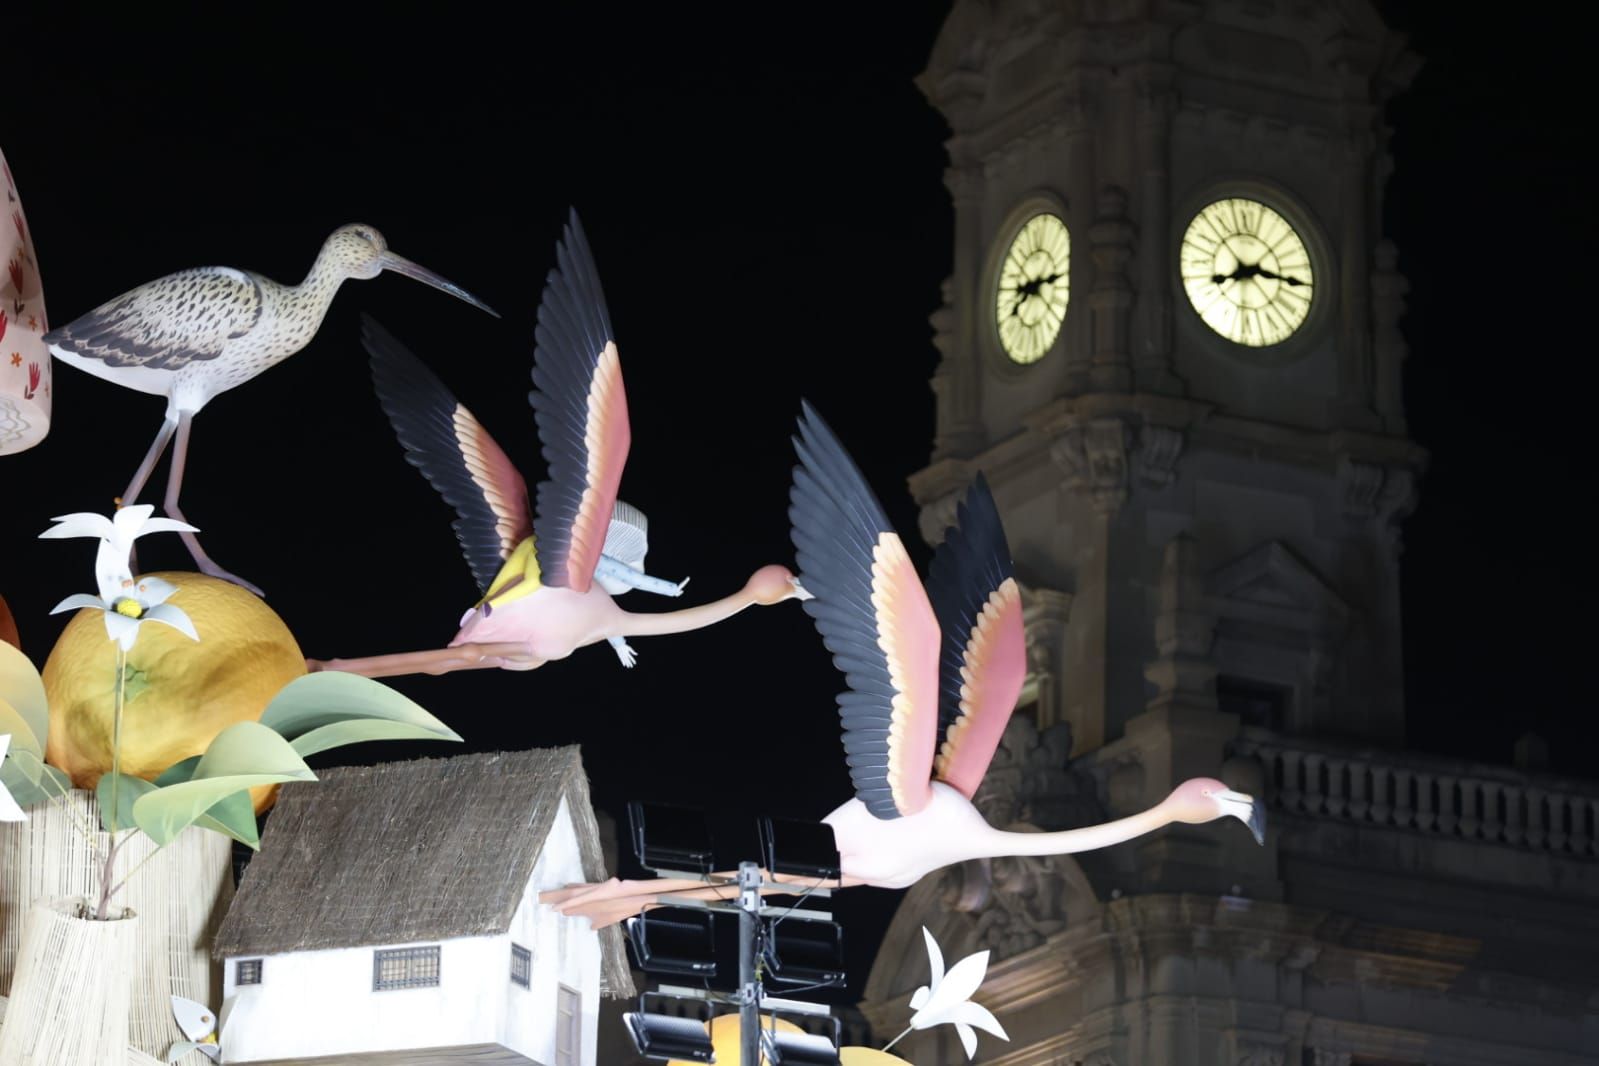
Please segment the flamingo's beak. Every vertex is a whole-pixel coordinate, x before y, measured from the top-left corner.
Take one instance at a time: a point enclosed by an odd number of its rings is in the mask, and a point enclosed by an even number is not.
[[[1235,817],[1247,825],[1258,844],[1264,845],[1266,816],[1264,803],[1244,793],[1228,790],[1214,794],[1221,807],[1223,814]]]
[[[463,289],[433,272],[391,251],[384,251],[379,259],[380,267],[422,282],[454,296],[484,311],[497,318],[502,317],[485,303]]]

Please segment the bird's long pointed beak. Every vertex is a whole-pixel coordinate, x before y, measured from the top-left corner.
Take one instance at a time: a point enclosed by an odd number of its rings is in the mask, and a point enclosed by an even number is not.
[[[485,303],[468,292],[437,274],[391,251],[384,251],[380,260],[382,268],[422,282],[454,296],[484,311],[497,318],[502,317]]]
[[[1229,790],[1217,794],[1217,798],[1222,802],[1228,814],[1236,817],[1247,825],[1258,844],[1263,846],[1266,823],[1266,815],[1264,803],[1247,794]]]

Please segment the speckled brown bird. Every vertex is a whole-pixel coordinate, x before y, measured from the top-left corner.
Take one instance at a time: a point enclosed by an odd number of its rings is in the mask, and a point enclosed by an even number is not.
[[[177,438],[163,506],[169,516],[187,522],[178,505],[193,415],[215,396],[249,380],[303,348],[314,337],[339,286],[347,279],[371,279],[386,269],[425,282],[499,317],[489,306],[452,283],[389,250],[383,236],[371,226],[351,223],[336,230],[326,241],[306,278],[297,285],[284,285],[256,273],[225,267],[204,267],[176,272],[133,289],[42,337],[53,355],[67,364],[124,387],[168,398],[166,414],[160,431],[119,502],[122,507],[134,504],[169,442]],[[261,590],[216,565],[200,546],[193,532],[181,536],[201,572],[235,582],[259,594]]]

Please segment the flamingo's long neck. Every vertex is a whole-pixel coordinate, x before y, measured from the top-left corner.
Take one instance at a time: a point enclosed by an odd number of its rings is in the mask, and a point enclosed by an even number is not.
[[[757,602],[756,594],[747,586],[737,592],[712,602],[676,611],[649,613],[622,612],[622,620],[618,627],[620,636],[655,635],[684,632],[706,627],[724,620]]]
[[[1140,813],[1098,825],[1063,831],[1040,833],[1017,833],[993,830],[986,837],[986,857],[1041,856],[1073,853],[1103,848],[1150,833],[1171,823],[1175,819],[1166,804],[1162,803]]]

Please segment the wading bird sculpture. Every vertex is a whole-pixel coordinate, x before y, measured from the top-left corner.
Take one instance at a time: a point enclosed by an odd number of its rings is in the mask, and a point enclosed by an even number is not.
[[[995,502],[980,474],[957,509],[957,519],[935,554],[925,588],[900,540],[855,464],[824,422],[807,404],[800,420],[790,514],[801,579],[814,598],[804,604],[849,686],[837,699],[855,796],[823,819],[832,828],[842,867],[840,884],[906,888],[936,869],[971,859],[1072,853],[1107,847],[1176,822],[1198,824],[1230,816],[1242,821],[1263,842],[1264,809],[1252,798],[1208,777],[1185,781],[1154,808],[1106,824],[1052,833],[1011,833],[991,828],[972,804],[1020,693],[1026,669],[1021,597]],[[727,894],[725,888],[687,879],[616,881],[556,890],[540,897],[570,915],[587,915],[597,927],[624,919],[645,907]]]
[[[310,669],[339,670],[377,677],[478,668],[529,670],[604,639],[627,668],[636,661],[627,637],[688,631],[718,622],[753,604],[767,605],[806,595],[787,568],[772,565],[756,571],[740,592],[710,603],[671,612],[640,614],[622,610],[612,597],[634,588],[676,597],[684,587],[643,572],[647,527],[642,514],[616,498],[630,443],[630,425],[617,348],[588,242],[574,211],[557,248],[557,266],[549,273],[539,309],[530,401],[549,475],[537,488],[535,516],[523,477],[478,421],[419,360],[370,319],[363,328],[378,394],[412,462],[459,514],[453,526],[484,597],[463,616],[459,633],[447,648],[353,659],[307,660]]]
[[[176,437],[163,508],[168,516],[186,522],[179,503],[193,416],[216,396],[251,379],[304,348],[315,335],[340,285],[348,279],[370,279],[387,270],[427,283],[498,317],[487,305],[449,281],[389,250],[383,236],[371,226],[351,223],[330,234],[305,279],[297,285],[284,285],[256,273],[225,267],[205,267],[179,271],[133,289],[42,337],[54,356],[72,366],[126,388],[167,398],[167,408],[162,427],[118,504],[134,505],[165,449]],[[201,572],[237,583],[259,595],[261,590],[214,564],[191,531],[182,538]]]

